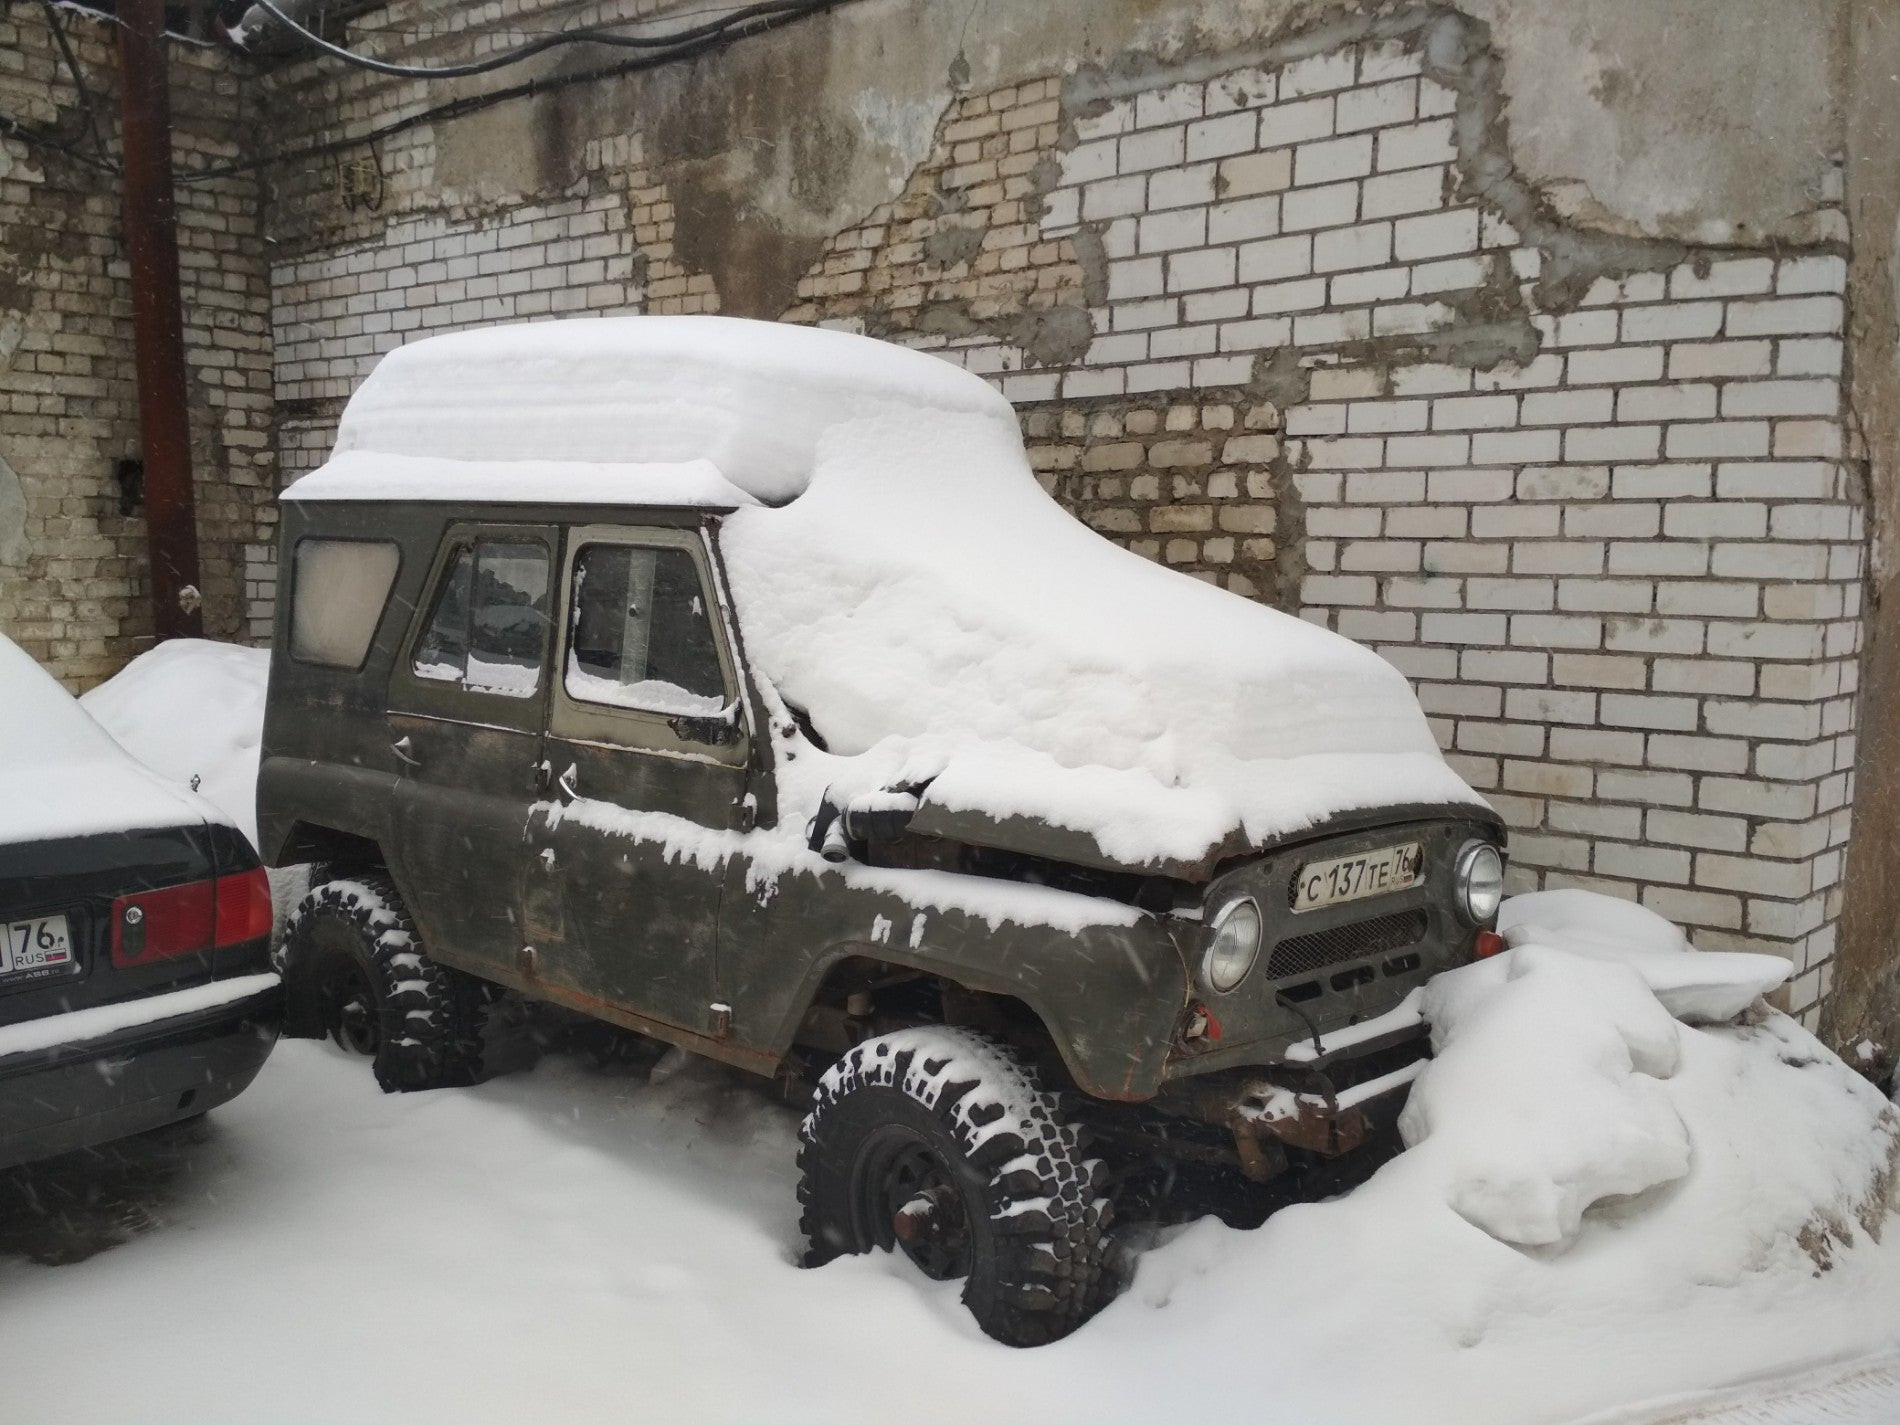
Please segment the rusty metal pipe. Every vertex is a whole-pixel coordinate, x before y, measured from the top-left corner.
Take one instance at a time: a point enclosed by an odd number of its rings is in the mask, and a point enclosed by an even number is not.
[[[121,0],[117,8],[123,160],[122,226],[133,299],[135,366],[143,463],[150,586],[157,639],[201,634],[198,550],[188,424],[176,212],[171,162],[171,131],[163,0]]]

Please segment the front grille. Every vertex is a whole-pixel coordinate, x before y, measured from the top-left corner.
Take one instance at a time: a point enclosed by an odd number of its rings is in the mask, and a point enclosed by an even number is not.
[[[1428,916],[1421,908],[1287,938],[1277,943],[1268,961],[1268,977],[1274,980],[1311,973],[1339,963],[1403,949],[1422,940],[1428,931]]]

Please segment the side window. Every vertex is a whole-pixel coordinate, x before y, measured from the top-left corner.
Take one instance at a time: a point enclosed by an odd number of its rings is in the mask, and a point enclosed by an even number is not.
[[[537,692],[548,623],[549,561],[546,549],[538,543],[480,540],[459,546],[442,576],[427,628],[417,646],[413,669],[418,678],[459,685],[470,691],[517,698],[527,698]]]
[[[728,703],[705,592],[693,557],[684,549],[595,544],[582,547],[575,561],[569,648],[563,683],[569,698],[670,716],[707,717],[722,714]]]
[[[398,545],[383,541],[305,538],[295,545],[289,651],[295,660],[316,665],[355,670],[362,666],[400,564]]]

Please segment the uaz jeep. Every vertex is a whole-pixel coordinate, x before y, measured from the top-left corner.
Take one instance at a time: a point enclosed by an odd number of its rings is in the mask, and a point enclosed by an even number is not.
[[[286,935],[288,1033],[334,1035],[371,1053],[386,1089],[472,1081],[498,1005],[548,1004],[785,1082],[808,1099],[799,1165],[809,1260],[897,1246],[934,1279],[965,1278],[964,1300],[990,1335],[1024,1345],[1064,1335],[1104,1299],[1111,1212],[1194,1175],[1244,1187],[1352,1160],[1394,1117],[1427,1049],[1414,990],[1487,944],[1502,885],[1500,822],[1444,763],[1403,677],[1357,644],[1119,550],[1065,515],[1031,475],[1012,408],[983,381],[935,357],[840,333],[719,318],[630,318],[510,327],[431,338],[389,353],[348,403],[331,461],[284,492],[280,601],[259,787],[261,849],[271,863],[321,866]]]

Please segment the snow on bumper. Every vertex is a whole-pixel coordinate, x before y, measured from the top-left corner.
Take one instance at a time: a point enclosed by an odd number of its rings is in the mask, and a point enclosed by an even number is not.
[[[97,1146],[200,1114],[231,1100],[251,1083],[272,1051],[281,1018],[281,989],[276,976],[262,973],[110,1006],[70,1012],[0,1029],[0,1169]]]
[[[275,973],[260,973],[118,1003],[52,1015],[0,1028],[0,1073],[16,1066],[12,1062],[118,1037],[132,1029],[149,1030],[154,1036],[165,1033],[174,1021],[197,1018],[207,1013],[257,1002],[258,1009],[273,1003],[281,982]]]

